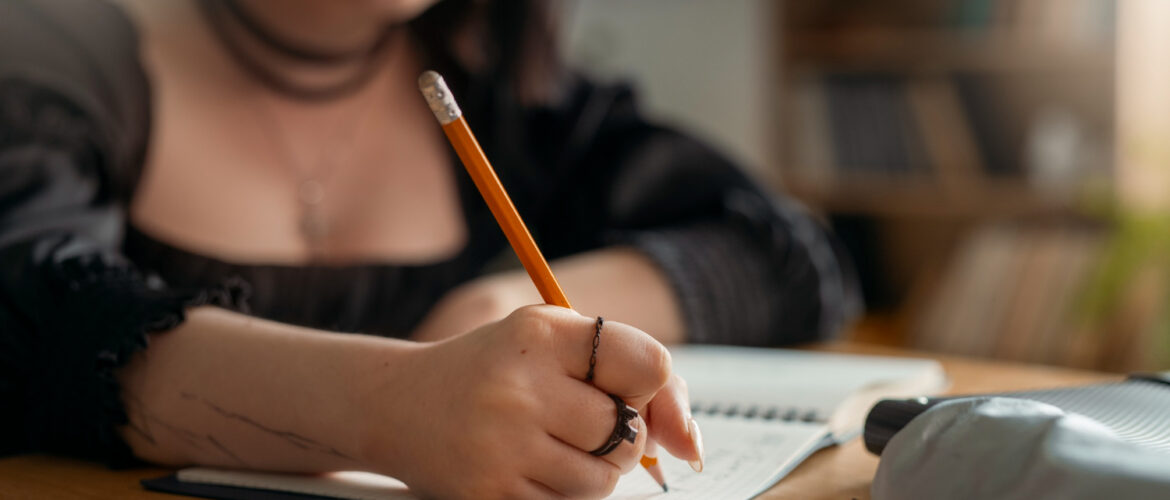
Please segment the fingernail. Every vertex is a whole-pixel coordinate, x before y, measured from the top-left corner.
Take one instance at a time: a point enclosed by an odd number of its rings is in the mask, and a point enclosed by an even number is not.
[[[693,460],[688,462],[691,468],[696,472],[702,472],[704,465],[704,453],[701,432],[697,423],[693,417],[688,419],[687,429],[692,444],[693,450],[698,457],[698,460]]]

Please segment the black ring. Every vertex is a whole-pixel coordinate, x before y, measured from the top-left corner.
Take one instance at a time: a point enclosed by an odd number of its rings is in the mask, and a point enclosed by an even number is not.
[[[611,394],[606,394],[614,401],[616,408],[616,422],[612,433],[605,444],[589,453],[595,456],[603,456],[615,450],[620,445],[623,440],[627,441],[632,444],[634,443],[638,434],[638,428],[633,422],[639,415],[638,411],[634,408],[629,406],[618,396]]]
[[[595,333],[592,346],[592,352],[590,357],[588,370],[585,379],[586,382],[592,382],[594,378],[594,373],[597,360],[597,353],[600,341],[604,320],[601,316],[598,316],[595,325]]]

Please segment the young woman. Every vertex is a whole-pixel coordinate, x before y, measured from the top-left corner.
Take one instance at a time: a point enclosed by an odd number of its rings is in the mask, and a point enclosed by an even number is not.
[[[850,312],[851,296],[822,230],[789,204],[771,198],[725,160],[696,142],[639,118],[627,89],[592,85],[558,66],[545,2],[449,0],[194,0],[190,1],[4,0],[0,2],[0,399],[0,453],[50,451],[123,463],[202,464],[285,471],[364,469],[396,476],[427,497],[602,497],[637,461],[648,433],[668,451],[702,469],[701,436],[662,343],[689,341],[762,345],[808,340],[837,329]],[[578,312],[542,305],[526,276],[508,264],[509,247],[430,116],[414,81],[428,67],[443,75]],[[621,401],[639,410],[637,438],[609,447]]]

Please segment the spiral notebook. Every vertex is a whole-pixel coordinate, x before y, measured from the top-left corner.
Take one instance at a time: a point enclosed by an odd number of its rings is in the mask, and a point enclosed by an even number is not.
[[[939,363],[925,360],[720,346],[685,346],[672,348],[675,370],[687,380],[695,416],[703,432],[706,449],[705,472],[695,473],[684,462],[664,456],[661,461],[671,491],[664,494],[648,475],[638,469],[622,478],[610,499],[667,499],[752,498],[772,486],[815,451],[857,437],[868,409],[880,398],[928,395],[943,390],[947,381]],[[317,476],[296,476],[190,467],[165,478],[142,481],[148,489],[212,498],[235,499],[335,498],[361,500],[412,498],[404,485],[394,479],[373,474],[348,472]]]

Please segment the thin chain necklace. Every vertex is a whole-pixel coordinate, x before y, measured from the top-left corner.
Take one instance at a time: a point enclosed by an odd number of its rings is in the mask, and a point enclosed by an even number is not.
[[[356,148],[357,131],[366,128],[360,126],[369,118],[371,105],[362,105],[356,116],[341,122],[340,126],[332,127],[332,134],[322,145],[315,162],[307,165],[299,161],[287,134],[276,117],[271,103],[264,99],[259,100],[259,113],[266,122],[260,127],[266,131],[273,146],[280,156],[276,161],[293,177],[298,213],[298,231],[312,260],[317,260],[322,256],[325,242],[331,231],[330,219],[325,211],[328,189],[328,183],[332,178],[337,166],[345,161]]]

